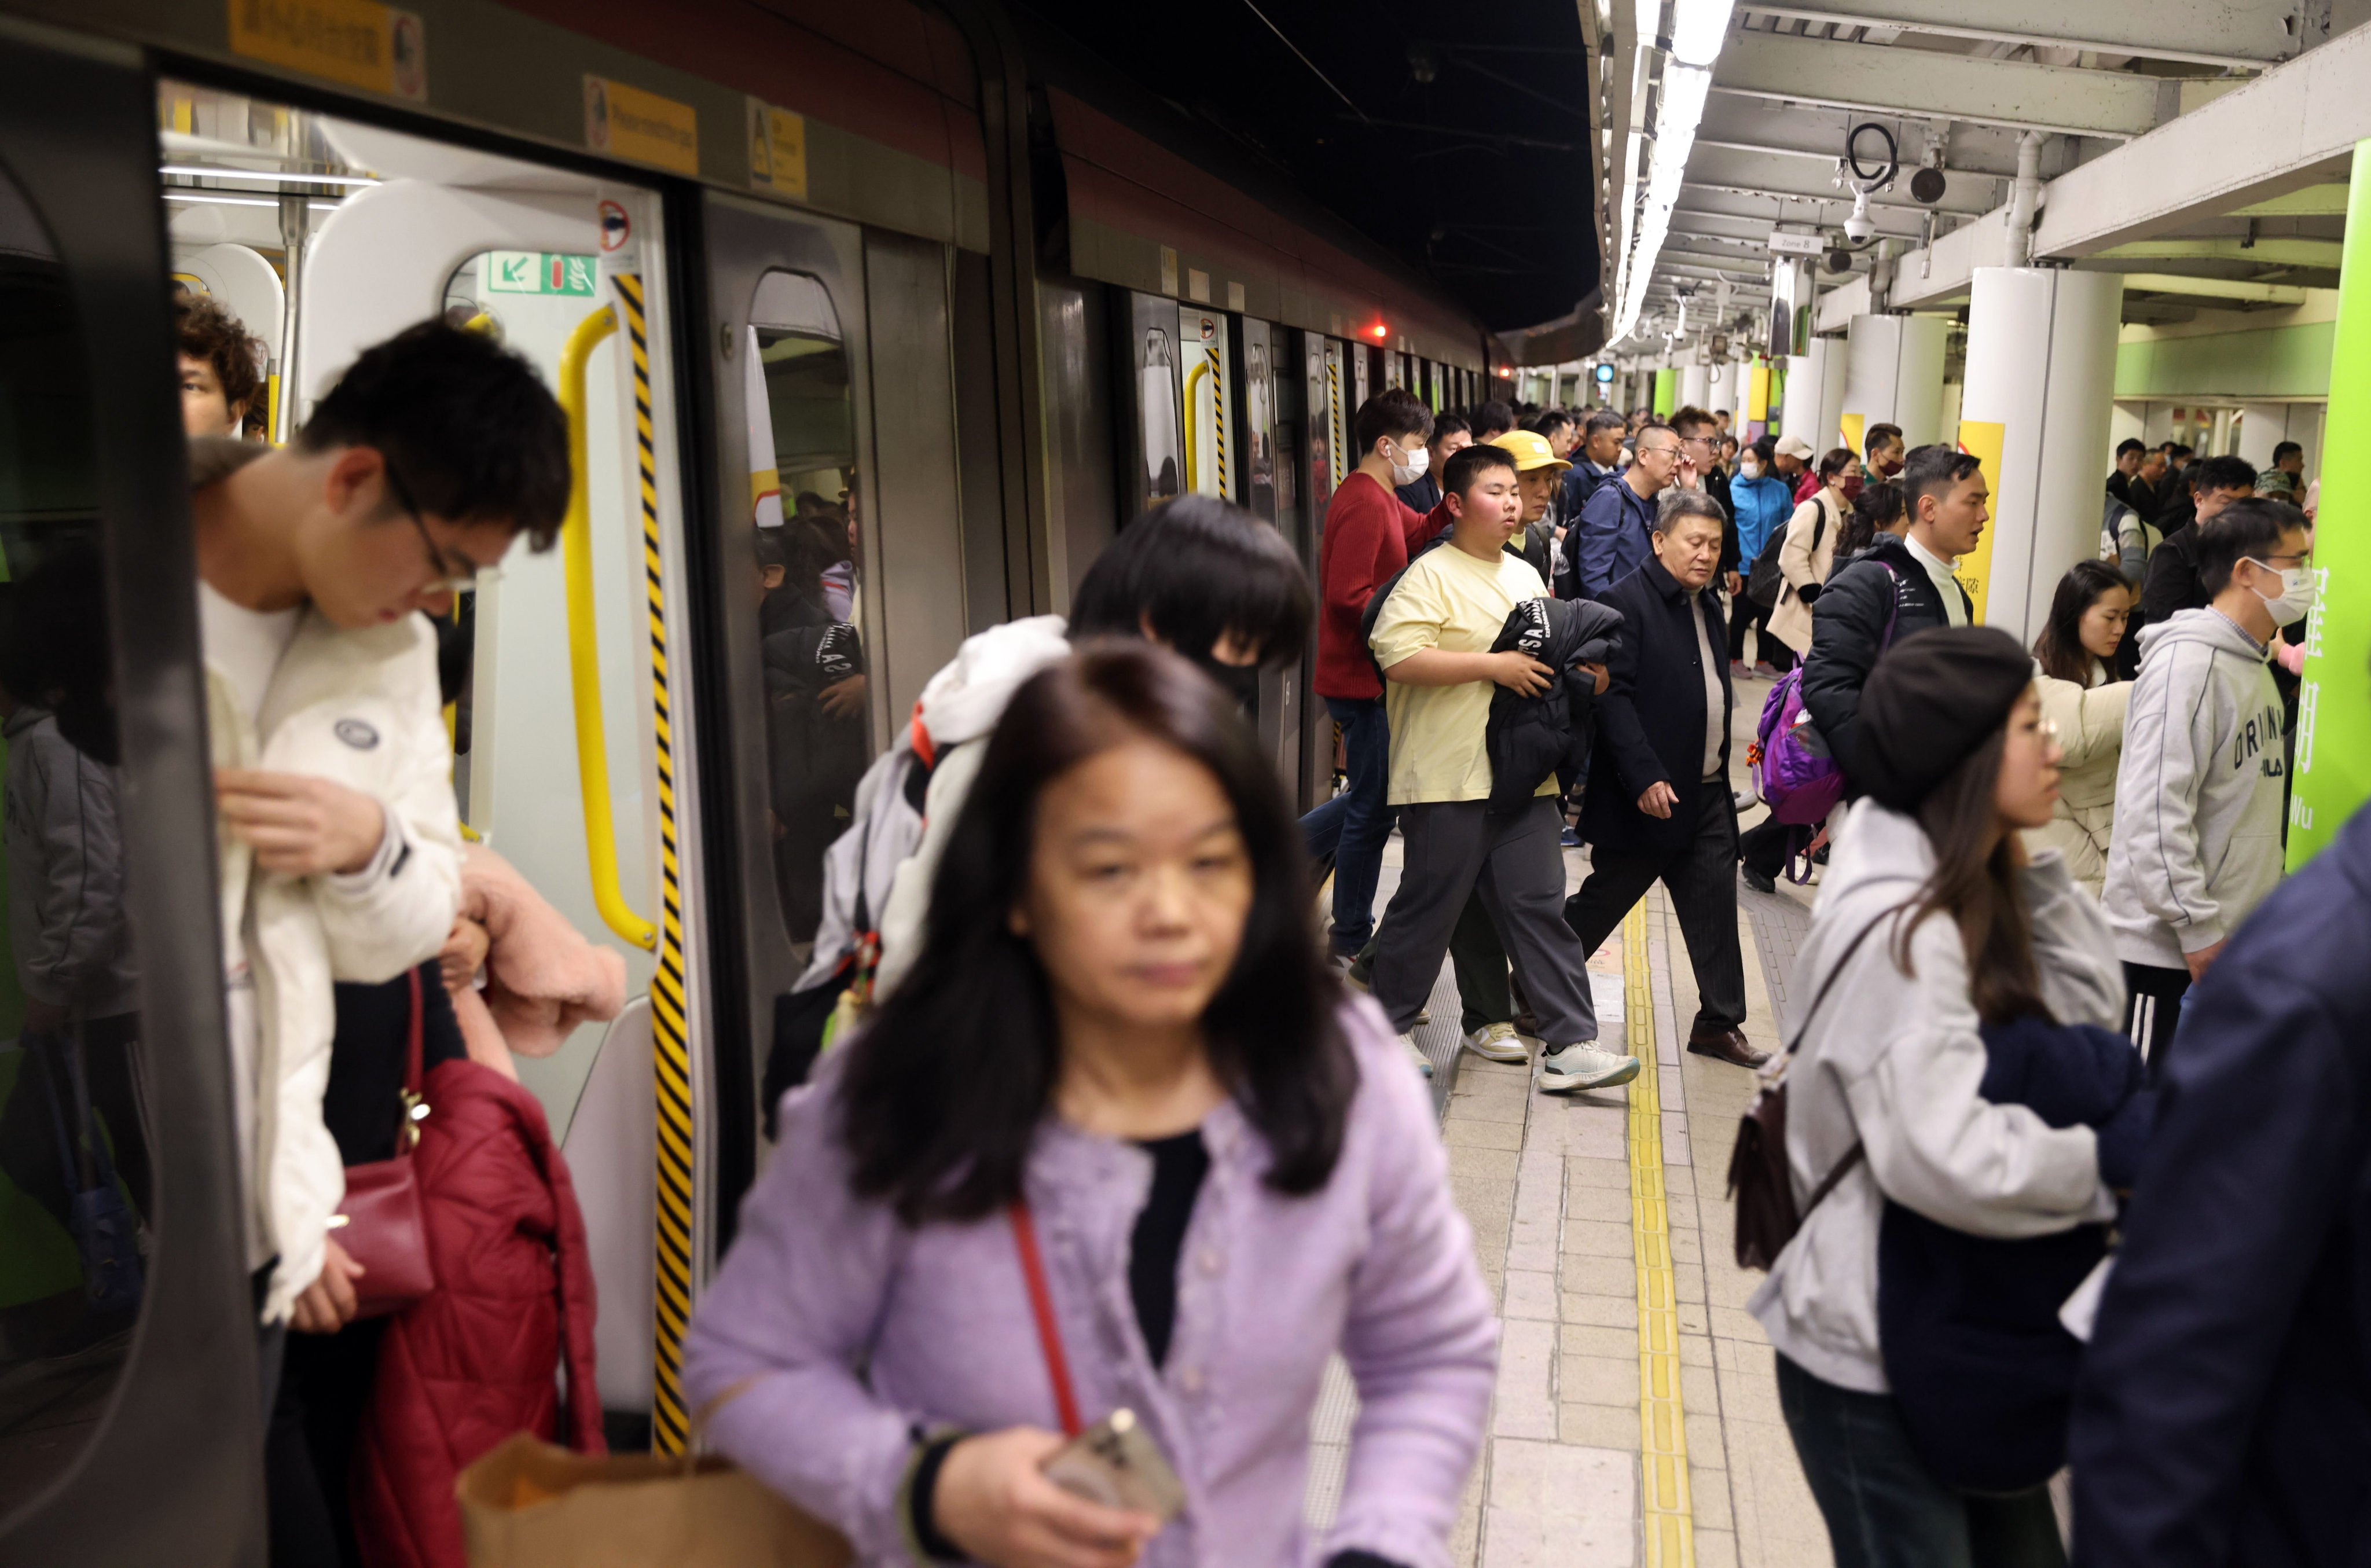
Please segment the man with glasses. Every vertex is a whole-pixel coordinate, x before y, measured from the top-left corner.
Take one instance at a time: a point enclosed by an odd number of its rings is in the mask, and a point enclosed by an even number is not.
[[[341,1156],[322,1119],[339,981],[384,983],[438,953],[457,902],[459,836],[440,699],[433,617],[526,532],[538,550],[553,543],[571,491],[564,418],[531,366],[486,337],[432,321],[364,352],[285,449],[211,437],[191,442],[192,504],[209,737],[216,793],[225,979],[246,1248],[263,1336],[264,1408],[271,1409],[285,1331],[333,1333],[355,1315],[358,1269],[330,1238],[330,1220],[344,1194]]]
[[[1733,597],[1742,591],[1742,585],[1729,471],[1719,457],[1720,426],[1716,415],[1692,406],[1683,408],[1672,417],[1671,425],[1680,437],[1683,464],[1674,482],[1682,488],[1701,490],[1719,506],[1724,521],[1722,548],[1715,580],[1716,591]]]
[[[1569,576],[1575,597],[1598,598],[1615,582],[1637,571],[1651,552],[1657,497],[1680,478],[1686,463],[1678,432],[1670,425],[1651,421],[1642,425],[1635,438],[1633,461],[1619,479],[1601,484],[1584,505],[1579,527],[1568,530],[1564,548],[1573,565]]]
[[[2281,698],[2266,662],[2279,629],[2299,622],[2313,607],[2318,586],[2303,513],[2281,502],[2253,499],[2236,502],[2196,528],[2199,579],[2210,600],[2204,608],[2181,609],[2140,633],[2141,664],[2126,713],[2102,905],[2122,962],[2129,993],[2127,1031],[2160,1079],[2186,993],[2216,960],[2229,935],[2275,886],[2282,871],[2286,729]]]

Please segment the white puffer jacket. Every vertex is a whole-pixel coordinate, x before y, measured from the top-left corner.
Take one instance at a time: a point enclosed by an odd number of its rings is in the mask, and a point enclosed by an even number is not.
[[[1912,932],[1906,974],[1892,952],[1899,909],[1932,873],[1936,857],[1925,829],[1913,819],[1865,799],[1847,813],[1788,993],[1808,1008],[1841,963],[1844,968],[1785,1068],[1788,1090],[1787,1148],[1796,1201],[1802,1205],[1858,1143],[1867,1152],[1805,1220],[1748,1305],[1779,1352],[1824,1382],[1862,1392],[1887,1393],[1877,1326],[1878,1241],[1887,1198],[1955,1229],[2001,1239],[2041,1236],[2113,1217],[2116,1204],[2098,1173],[2096,1135],[2086,1125],[2053,1129],[2027,1106],[1987,1102],[1978,1092],[1987,1063],[1960,935],[1949,916],[1933,914]],[[2076,890],[2055,855],[2034,861],[2021,874],[2043,999],[2058,1022],[2118,1026],[2125,998],[2121,969],[2100,909]],[[1853,938],[1874,924],[1874,931],[1845,958]]]
[[[2044,721],[2054,723],[2062,751],[2060,791],[2049,825],[2023,834],[2029,854],[2054,848],[2064,856],[2070,876],[2096,900],[2101,896],[2113,824],[2117,777],[2132,682],[2111,680],[2095,664],[2095,682],[2088,687],[2036,671],[2036,686]]]
[[[372,864],[355,874],[305,878],[255,873],[252,851],[218,824],[219,891],[225,932],[238,930],[253,888],[252,927],[248,956],[257,989],[256,1207],[266,1244],[278,1257],[261,1315],[267,1324],[287,1319],[295,1298],[321,1272],[329,1221],[344,1195],[342,1162],[321,1115],[335,1024],[332,982],[386,983],[436,954],[450,930],[459,894],[459,836],[448,739],[442,721],[434,631],[422,616],[364,630],[341,630],[308,609],[278,667],[257,722],[251,724],[228,677],[209,665],[205,691],[213,765],[320,777],[375,796],[384,807],[387,836]]]

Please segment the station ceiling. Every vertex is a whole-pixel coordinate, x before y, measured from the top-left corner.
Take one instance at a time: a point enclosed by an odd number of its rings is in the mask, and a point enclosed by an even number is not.
[[[1488,8],[1376,0],[1348,7],[1330,0],[1209,0],[1187,15],[1098,0],[1018,0],[1017,9],[1109,69],[1128,86],[1165,103],[1310,202],[1326,209],[1475,313],[1493,330],[1512,330],[1568,317],[1599,285],[1599,256],[1590,156],[1589,59],[1573,0],[1508,0]]]

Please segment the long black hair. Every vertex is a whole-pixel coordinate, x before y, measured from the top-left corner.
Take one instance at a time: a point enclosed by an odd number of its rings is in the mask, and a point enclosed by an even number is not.
[[[1055,778],[1111,747],[1141,736],[1172,746],[1209,770],[1229,800],[1253,867],[1254,895],[1236,960],[1200,1020],[1212,1066],[1269,1146],[1268,1185],[1286,1193],[1308,1193],[1325,1184],[1339,1154],[1357,1071],[1335,1016],[1339,990],[1322,965],[1308,913],[1306,856],[1289,804],[1251,730],[1223,693],[1183,659],[1151,643],[1114,640],[1089,643],[1019,686],[991,739],[933,881],[922,950],[910,972],[848,1049],[838,1109],[858,1195],[889,1201],[905,1222],[977,1219],[1016,1198],[1032,1137],[1051,1106],[1061,1062],[1049,981],[1030,942],[1012,930],[1009,917],[1026,893],[1040,796]]]
[[[2045,625],[2031,648],[2044,674],[2088,688],[2095,657],[2081,642],[2080,623],[2085,614],[2108,590],[2123,589],[2132,597],[2131,585],[2117,568],[2100,559],[2080,559],[2063,576],[2055,590]],[[2116,673],[2111,661],[2111,675]]]
[[[1214,498],[1191,494],[1159,504],[1128,524],[1097,558],[1073,596],[1070,626],[1071,637],[1142,637],[1148,624],[1153,636],[1199,663],[1221,636],[1231,635],[1271,665],[1300,658],[1313,618],[1313,599],[1307,577],[1282,535],[1244,510]]]
[[[1969,976],[1972,1005],[1984,1024],[1999,1024],[2028,1016],[2053,1020],[2041,989],[2033,944],[2032,922],[2014,862],[2008,835],[2001,834],[1995,799],[2008,734],[2006,721],[1919,803],[1914,813],[1934,847],[1937,863],[1926,882],[1904,905],[1910,916],[1896,926],[1894,961],[1904,974],[1913,973],[1909,944],[1916,929],[1931,913],[1949,914],[1959,933]]]

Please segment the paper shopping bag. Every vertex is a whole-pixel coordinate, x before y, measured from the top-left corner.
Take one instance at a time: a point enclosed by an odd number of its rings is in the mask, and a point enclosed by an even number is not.
[[[723,1458],[685,1459],[646,1455],[603,1457],[584,1456],[519,1433],[469,1466],[456,1483],[470,1568],[846,1568],[853,1554],[845,1539]]]

